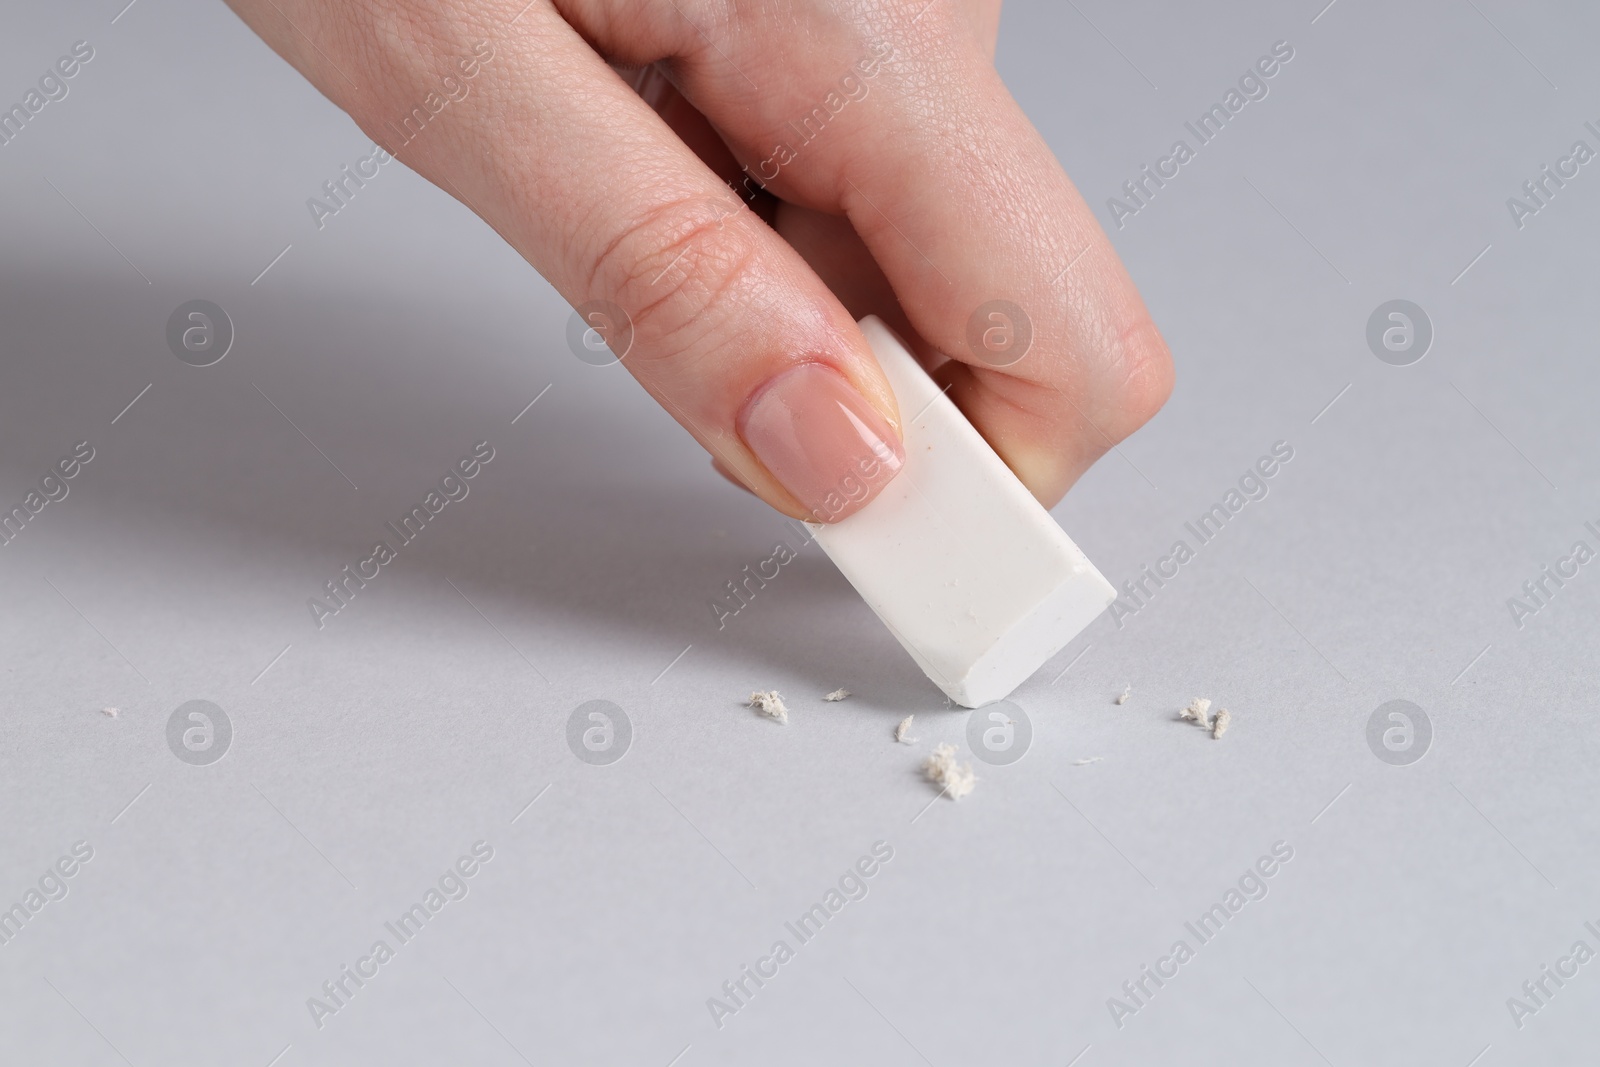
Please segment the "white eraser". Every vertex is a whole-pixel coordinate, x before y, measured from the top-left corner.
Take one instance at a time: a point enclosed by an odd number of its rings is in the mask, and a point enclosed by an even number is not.
[[[953,701],[972,708],[1004,698],[1093,621],[1116,597],[1116,592],[911,355],[896,335],[877,318],[868,316],[860,324],[895,393],[902,418],[906,459],[902,470],[867,507],[840,522],[811,527],[819,544],[928,676]]]

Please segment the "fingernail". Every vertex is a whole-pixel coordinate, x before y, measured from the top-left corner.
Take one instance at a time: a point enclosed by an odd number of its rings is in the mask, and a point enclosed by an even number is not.
[[[737,421],[741,437],[770,473],[805,507],[813,521],[834,522],[849,516],[869,502],[903,468],[904,452],[901,442],[881,415],[836,370],[815,362],[799,364],[769,379],[749,398]]]

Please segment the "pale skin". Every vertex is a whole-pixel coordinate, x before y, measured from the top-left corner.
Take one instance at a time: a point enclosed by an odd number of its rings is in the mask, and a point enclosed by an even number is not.
[[[706,448],[721,472],[785,514],[818,519],[818,491],[870,453],[898,452],[901,412],[855,320],[876,313],[904,337],[978,430],[1043,504],[1052,506],[1093,462],[1151,418],[1170,394],[1173,371],[1168,349],[1095,217],[992,67],[1001,0],[306,0],[227,0],[246,22],[378,143],[482,217],[574,306],[608,300],[632,319],[633,339],[623,366]],[[1027,355],[1006,367],[981,359],[968,345],[968,323],[980,306],[999,298],[1024,309],[1034,333]],[[392,127],[433,94],[452,98],[403,148]],[[891,458],[841,507],[825,508],[831,522],[862,508],[899,468]],[[795,123],[829,101],[822,124],[804,141]]]

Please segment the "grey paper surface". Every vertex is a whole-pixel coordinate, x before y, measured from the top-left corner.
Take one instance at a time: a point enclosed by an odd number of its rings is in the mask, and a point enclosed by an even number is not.
[[[1179,385],[1166,410],[1085,478],[1054,514],[1114,583],[1138,580],[1183,538],[1194,556],[1130,615],[1103,618],[1013,696],[1033,731],[1024,759],[990,766],[966,801],[939,800],[916,768],[937,741],[968,749],[969,713],[949,708],[813,545],[720,631],[708,600],[789,533],[783,519],[715,477],[697,446],[617,367],[590,367],[567,350],[568,308],[485,224],[395,164],[319,231],[304,202],[370,143],[219,4],[188,0],[13,6],[0,46],[8,102],[81,38],[96,56],[12,143],[1,147],[0,500],[9,509],[82,440],[95,456],[0,554],[4,671],[0,796],[0,906],[65,886],[0,947],[0,1030],[10,1063],[938,1064],[1570,1064],[1594,1059],[1600,963],[1561,963],[1578,940],[1598,951],[1595,663],[1600,562],[1590,562],[1518,621],[1506,603],[1584,542],[1600,550],[1594,342],[1598,162],[1584,166],[1519,228],[1506,201],[1600,125],[1596,11],[1576,3],[1011,3],[998,64],[1114,237],[1177,356]],[[320,630],[305,605],[482,440],[495,459]],[[1281,39],[1295,58],[1119,230],[1106,204]],[[201,369],[168,350],[168,316],[195,298],[220,304],[236,330],[227,358]],[[1424,359],[1395,367],[1368,348],[1368,317],[1397,298],[1422,307],[1435,335]],[[614,702],[632,726],[625,758],[597,766],[568,747],[568,717],[592,699]],[[220,707],[232,729],[223,759],[196,766],[169,744],[168,720],[195,699]],[[1280,442],[1294,454],[1203,546],[1189,528]],[[892,857],[804,944],[788,930],[878,843]],[[706,1003],[782,939],[794,953],[719,1029]],[[388,930],[479,842],[491,852],[408,940]],[[307,1003],[383,939],[394,953],[319,1026]],[[1235,714],[1220,743],[1175,717],[1197,695]],[[1545,966],[1577,969],[1517,1020],[1508,1005]],[[1368,720],[1393,700],[1412,702],[1411,729],[1369,745]],[[1251,893],[1205,943],[1188,929],[1244,879]],[[753,687],[781,689],[792,711],[785,729],[740,706]],[[1162,986],[1124,992],[1182,939],[1193,953]],[[81,841],[93,854],[65,880],[45,877]],[[893,744],[893,724],[913,712],[916,746]]]

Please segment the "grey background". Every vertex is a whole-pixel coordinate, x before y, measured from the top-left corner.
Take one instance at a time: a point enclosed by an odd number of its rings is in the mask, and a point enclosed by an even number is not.
[[[1504,602],[1600,519],[1593,345],[1600,174],[1592,164],[1519,232],[1504,203],[1600,117],[1592,6],[1504,1],[1008,4],[998,56],[1006,78],[1097,210],[1281,38],[1297,55],[1237,120],[1114,238],[1177,355],[1178,390],[1156,420],[1088,474],[1055,515],[1114,582],[1137,576],[1279,439],[1296,457],[1222,534],[1120,630],[1106,616],[1013,696],[1034,722],[1033,749],[958,804],[935,799],[916,764],[938,740],[965,746],[965,726],[813,546],[721,633],[706,601],[783,533],[780,518],[715,478],[698,449],[618,368],[586,367],[565,349],[566,306],[484,224],[415,176],[391,165],[319,233],[304,201],[368,142],[216,2],[11,4],[0,40],[0,96],[8,105],[79,38],[98,55],[1,155],[0,498],[8,508],[79,439],[98,456],[0,557],[4,719],[0,721],[0,898],[9,905],[79,839],[95,857],[0,953],[0,1021],[8,1061],[76,1064],[619,1063],[1152,1064],[1561,1064],[1594,1058],[1600,963],[1591,963],[1518,1032],[1504,1002],[1600,920],[1594,663],[1600,578],[1591,565],[1519,631]],[[499,455],[401,558],[319,633],[304,603],[481,438]],[[304,1004],[480,838],[495,848],[464,900],[450,904],[319,1032]],[[1295,848],[1264,901],[1250,904],[1120,1031],[1105,1005],[1278,840]],[[720,1032],[704,1005],[879,839],[894,860]],[[238,333],[227,359],[197,370],[165,349],[166,316],[195,297],[225,306]],[[590,698],[616,701],[633,720],[633,750],[611,767],[585,766],[565,745],[567,715]],[[1437,338],[1420,364],[1391,368],[1365,348],[1367,315],[1394,297],[1426,308]],[[1384,765],[1364,740],[1372,709],[1403,697],[1432,717],[1433,751],[1411,767]],[[236,736],[220,763],[189,767],[165,747],[167,716],[192,698],[223,706]],[[1174,717],[1195,694],[1231,708],[1235,725],[1219,744]],[[782,689],[792,710],[785,729],[739,706],[752,687]],[[914,711],[916,748],[890,743],[894,722]]]

